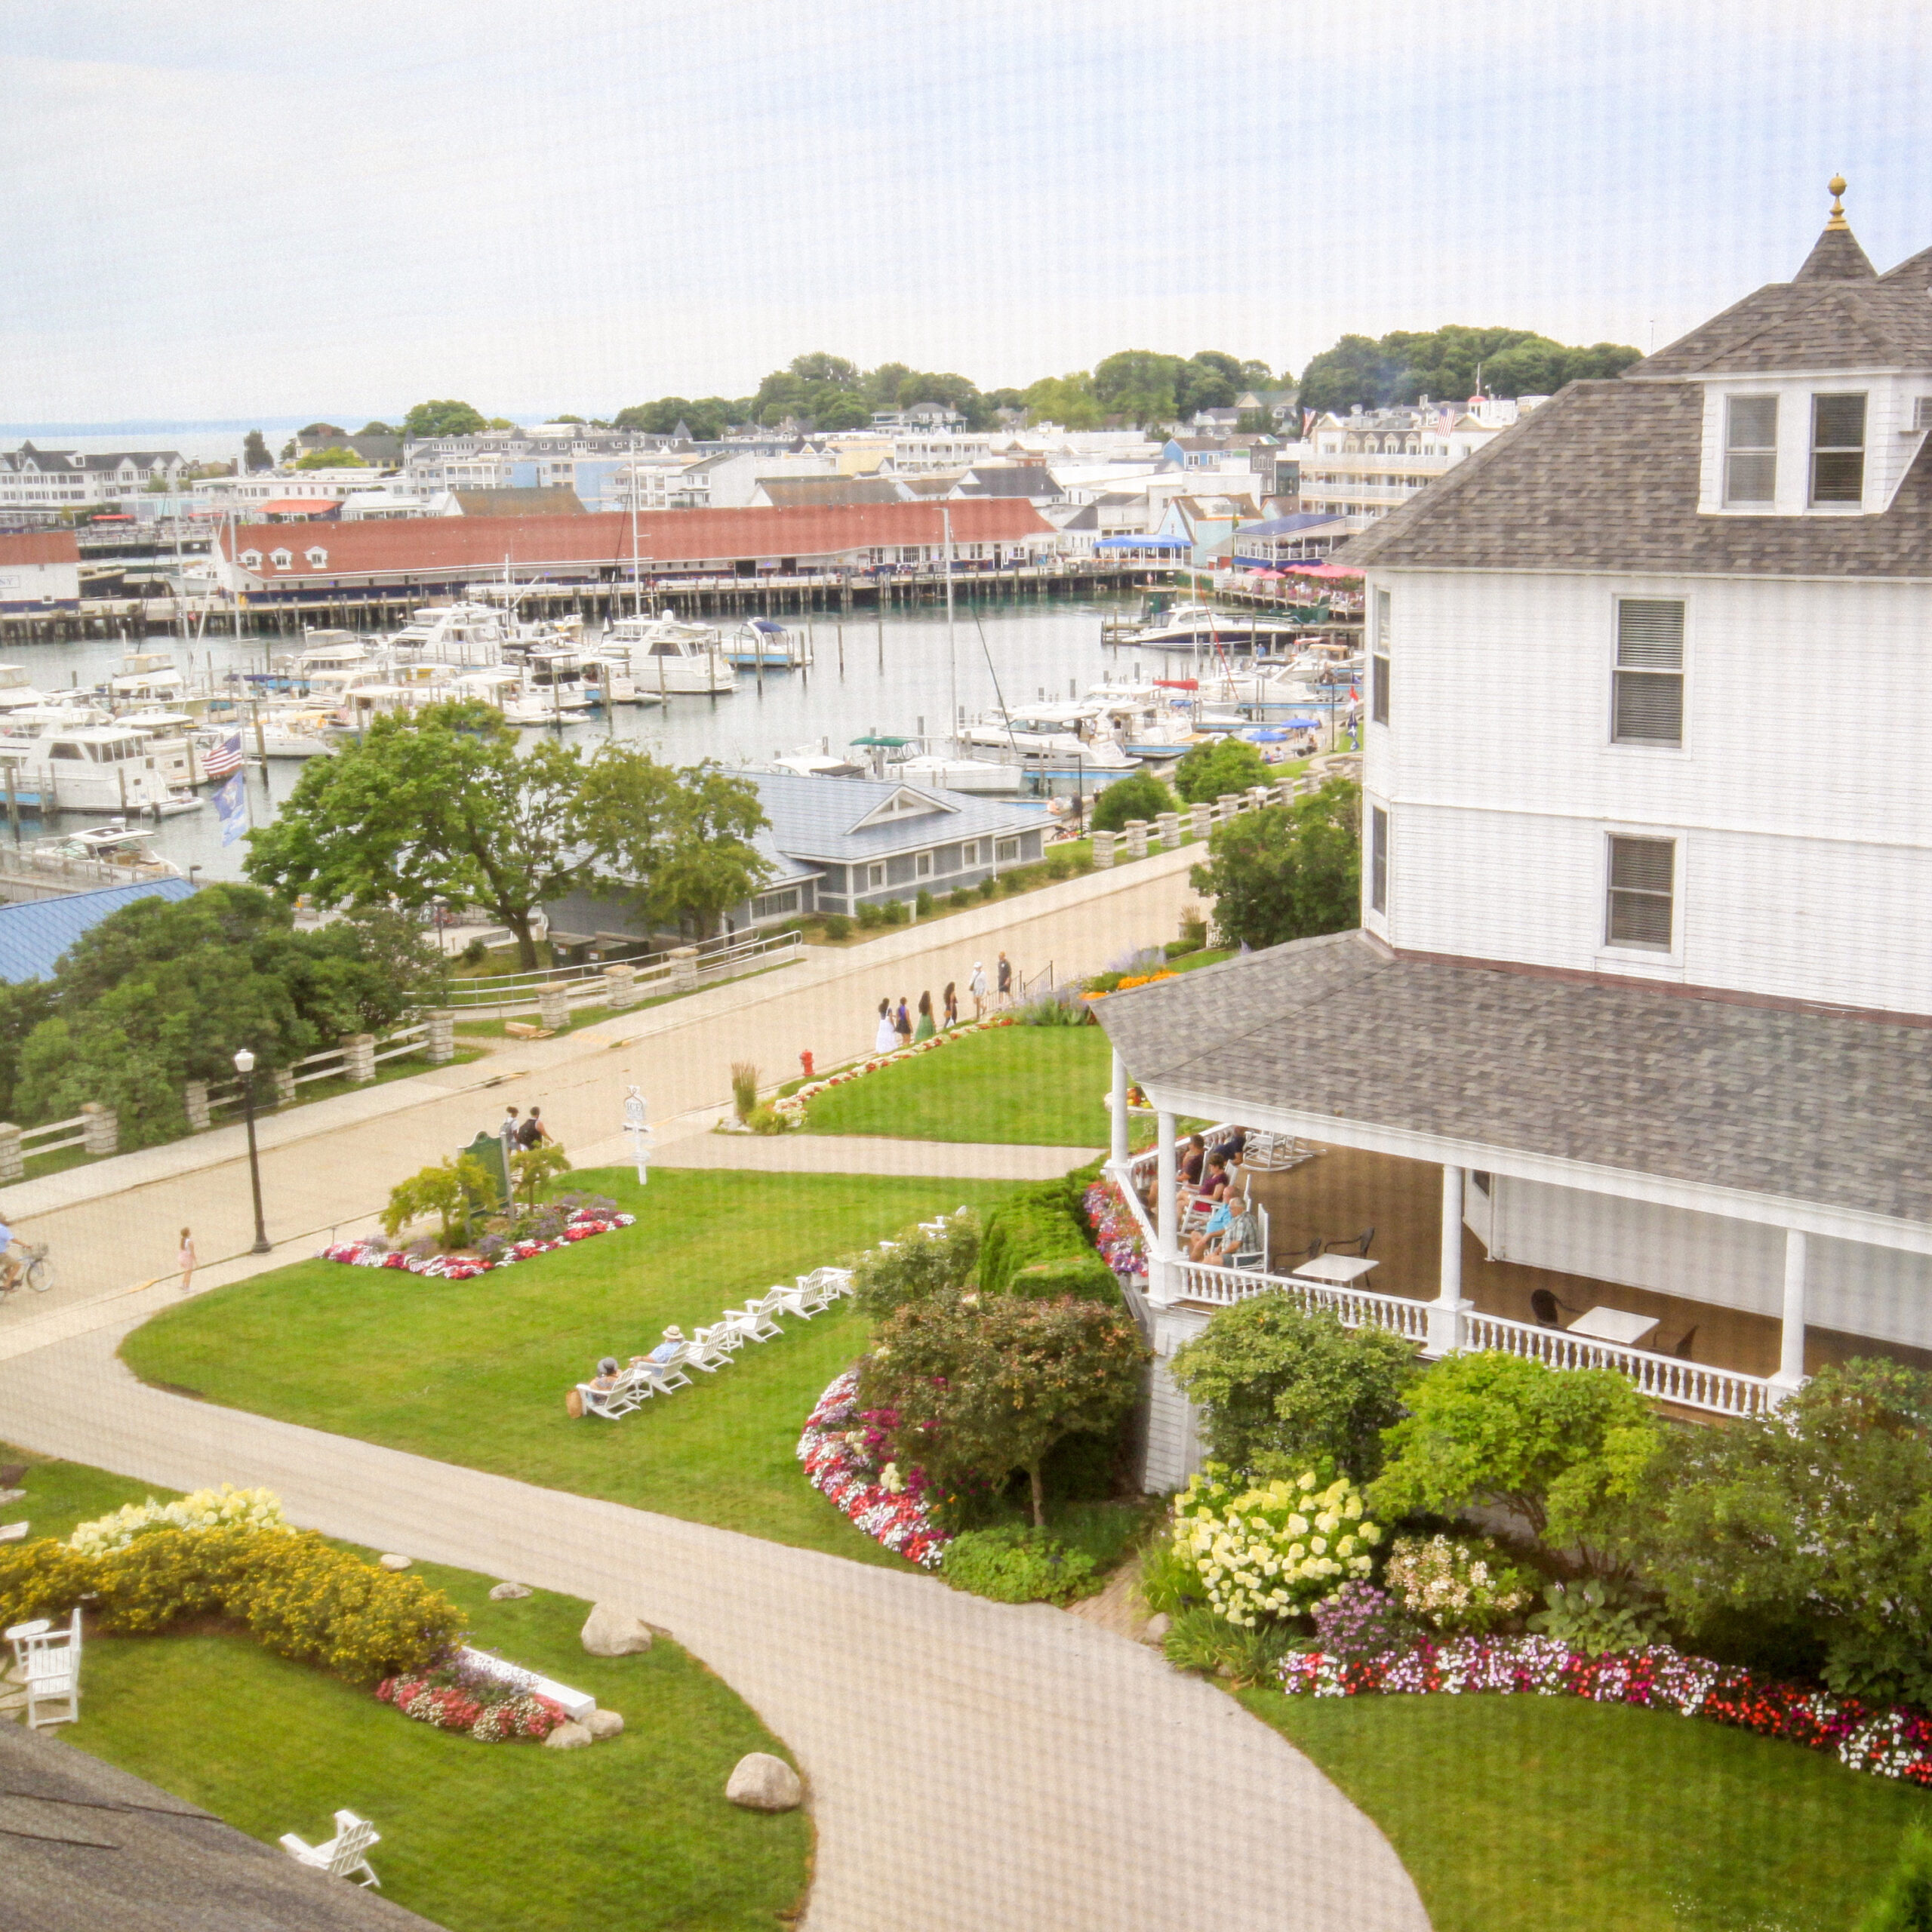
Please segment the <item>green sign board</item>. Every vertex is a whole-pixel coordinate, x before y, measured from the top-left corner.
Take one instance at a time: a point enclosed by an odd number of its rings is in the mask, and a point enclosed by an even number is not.
[[[500,1201],[506,1204],[510,1200],[510,1177],[506,1150],[501,1140],[494,1134],[480,1131],[469,1146],[459,1152],[474,1158],[498,1185]]]

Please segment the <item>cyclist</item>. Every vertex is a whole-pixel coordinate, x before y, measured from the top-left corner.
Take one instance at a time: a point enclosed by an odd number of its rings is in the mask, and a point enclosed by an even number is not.
[[[20,1284],[25,1263],[14,1252],[14,1235],[11,1227],[0,1220],[0,1295],[11,1294]]]

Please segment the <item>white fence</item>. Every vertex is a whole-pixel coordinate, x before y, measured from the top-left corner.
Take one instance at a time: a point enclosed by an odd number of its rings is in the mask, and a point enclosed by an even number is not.
[[[788,932],[769,935],[712,940],[696,947],[694,970],[688,956],[678,960],[663,955],[654,960],[615,962],[630,968],[638,1000],[689,986],[717,983],[749,972],[790,962],[800,956],[804,942],[800,933]],[[475,1017],[496,1017],[537,1008],[540,989],[561,984],[570,1004],[598,1004],[607,998],[611,989],[605,963],[480,979],[452,979],[447,986],[449,1009]]]
[[[1557,1369],[1607,1368],[1626,1375],[1647,1397],[1716,1415],[1743,1417],[1766,1413],[1774,1405],[1775,1394],[1767,1379],[1580,1337],[1562,1330],[1489,1315],[1468,1312],[1461,1316],[1458,1352],[1494,1351],[1518,1355]],[[1266,1294],[1281,1294],[1308,1311],[1328,1309],[1347,1327],[1377,1327],[1420,1344],[1428,1340],[1429,1302],[1260,1272],[1211,1266],[1181,1260],[1171,1264],[1177,1300],[1216,1309]],[[1156,1149],[1128,1162],[1128,1183],[1123,1189],[1150,1260],[1150,1289],[1161,1265],[1157,1236],[1132,1183],[1146,1179],[1158,1163]],[[1208,1145],[1230,1130],[1224,1125],[1207,1130]]]
[[[69,1119],[22,1130],[20,1135],[20,1152],[24,1159],[85,1145],[85,1117],[78,1115]]]

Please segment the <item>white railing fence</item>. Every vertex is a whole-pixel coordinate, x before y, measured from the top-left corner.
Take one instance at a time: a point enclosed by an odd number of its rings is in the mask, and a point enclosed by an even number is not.
[[[485,978],[451,977],[447,985],[447,1004],[450,1010],[480,1017],[501,1017],[506,1013],[537,1008],[540,988],[561,984],[570,1004],[595,1004],[608,994],[607,965],[621,964],[632,968],[641,998],[672,989],[683,977],[688,984],[714,983],[746,971],[789,962],[801,954],[804,940],[798,932],[787,932],[750,937],[720,938],[698,945],[694,977],[688,961],[675,961],[662,954],[654,959],[601,962]]]
[[[84,1145],[85,1117],[78,1115],[69,1119],[24,1129],[20,1136],[23,1158],[31,1158]]]
[[[1585,1337],[1500,1316],[1467,1312],[1460,1317],[1459,1352],[1498,1351],[1540,1361],[1555,1369],[1611,1369],[1627,1377],[1642,1393],[1654,1400],[1720,1416],[1744,1417],[1769,1412],[1777,1397],[1767,1379]],[[1429,1302],[1259,1272],[1214,1267],[1182,1260],[1171,1264],[1171,1299],[1217,1309],[1266,1294],[1282,1294],[1306,1309],[1328,1309],[1348,1327],[1376,1327],[1421,1344],[1429,1338]],[[1137,1190],[1158,1167],[1156,1149],[1133,1157],[1125,1164],[1122,1190],[1150,1258],[1150,1290],[1157,1287],[1161,1265],[1156,1232]],[[1224,1125],[1207,1130],[1209,1145],[1232,1129]]]

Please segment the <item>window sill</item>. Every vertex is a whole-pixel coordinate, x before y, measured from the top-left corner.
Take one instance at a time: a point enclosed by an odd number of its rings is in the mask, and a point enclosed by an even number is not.
[[[1593,964],[1598,971],[1627,977],[1681,977],[1684,969],[1681,953],[1675,950],[1660,950],[1632,946],[1626,947],[1604,947],[1597,951]]]

